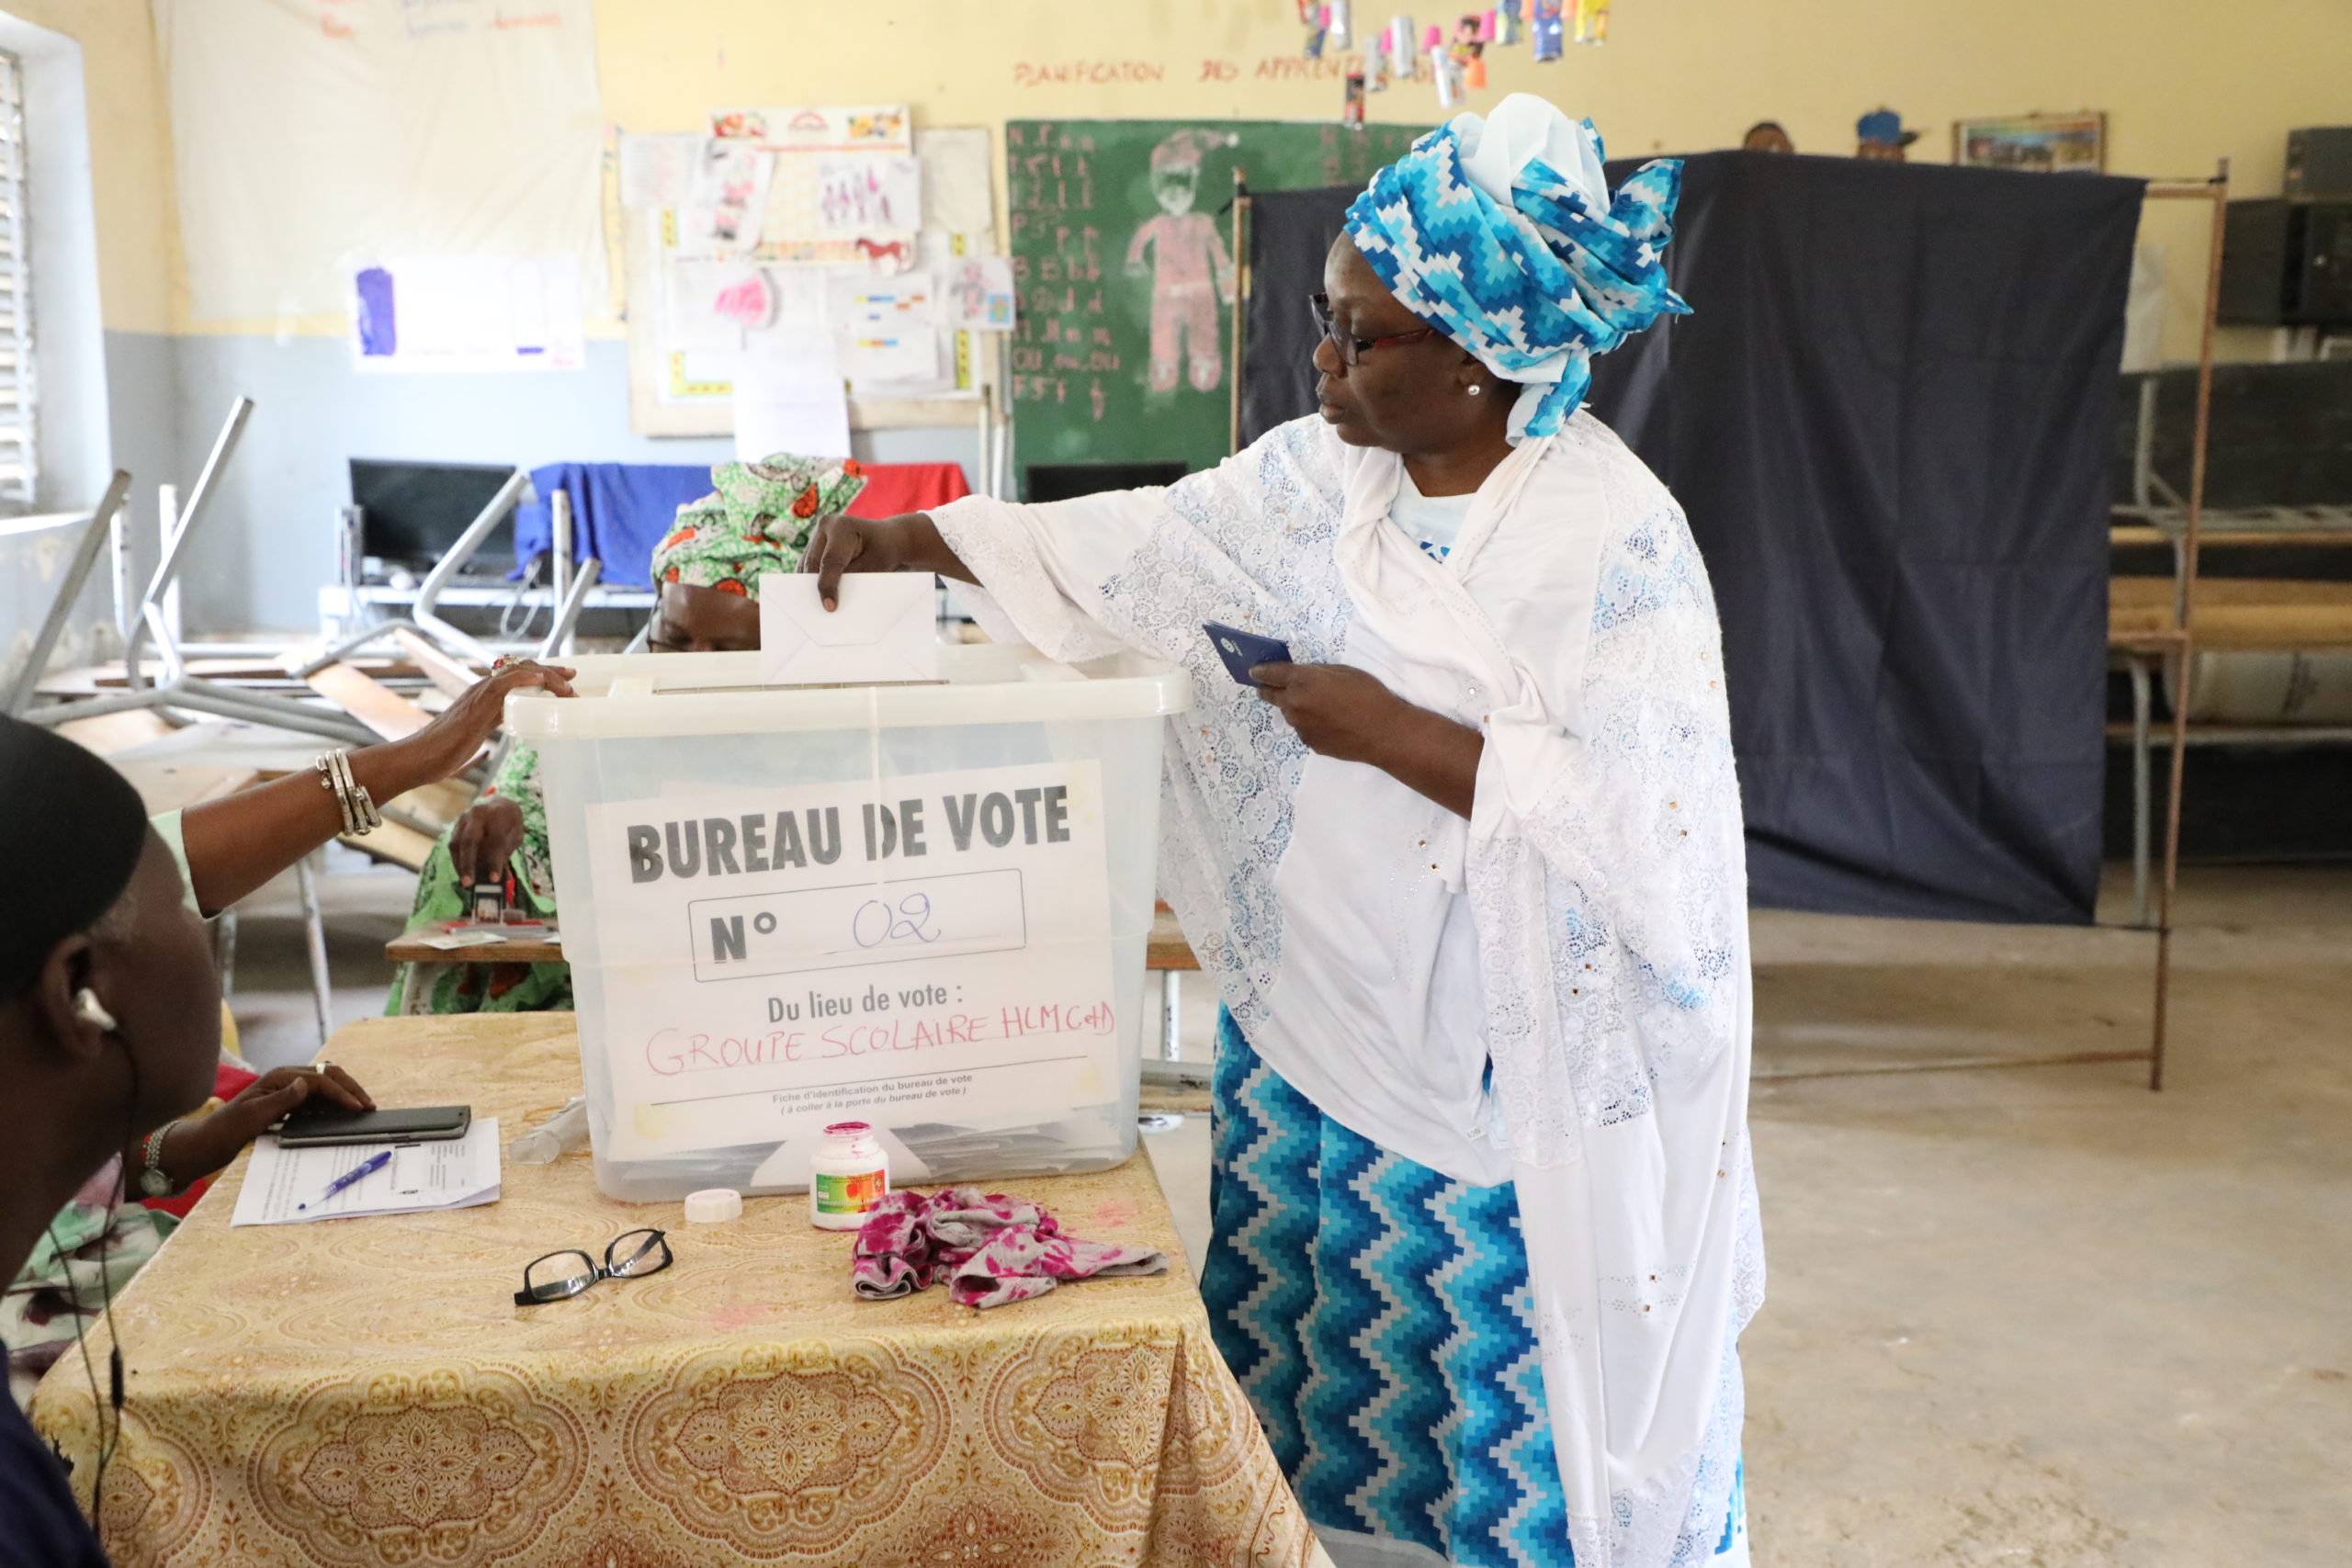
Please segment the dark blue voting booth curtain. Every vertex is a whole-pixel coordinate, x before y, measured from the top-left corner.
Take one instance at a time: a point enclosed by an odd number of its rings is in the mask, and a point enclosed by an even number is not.
[[[1719,600],[1756,905],[1876,915],[2064,923],[2091,919],[2098,873],[2103,776],[2109,430],[2141,182],[1728,152],[1690,158],[1669,264],[1692,316],[1671,319],[1598,362],[1590,403],[1671,487],[1689,514]],[[1272,242],[1262,204],[1253,214],[1253,296],[1275,309],[1313,285],[1267,272],[1312,243]],[[1245,367],[1244,409],[1271,419],[1253,337]],[[1295,366],[1264,371],[1295,384]],[[1611,164],[1612,184],[1639,164]]]

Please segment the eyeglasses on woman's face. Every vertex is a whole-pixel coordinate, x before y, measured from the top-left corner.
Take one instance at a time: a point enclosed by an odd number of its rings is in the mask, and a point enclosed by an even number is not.
[[[1408,333],[1367,339],[1356,337],[1340,330],[1332,313],[1328,294],[1318,292],[1310,296],[1310,304],[1319,330],[1336,349],[1343,365],[1352,367],[1359,363],[1363,354],[1376,348],[1416,342],[1435,335],[1437,328],[1425,327]]]

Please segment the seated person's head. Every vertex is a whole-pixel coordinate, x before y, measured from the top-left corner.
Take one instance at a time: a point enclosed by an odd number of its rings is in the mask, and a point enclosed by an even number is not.
[[[113,1154],[153,1129],[200,1106],[212,1090],[220,1041],[219,993],[209,938],[201,920],[185,903],[182,874],[130,783],[99,758],[47,729],[0,716],[0,857],[8,893],[0,902],[0,1073],[18,1113],[0,1151],[0,1185],[12,1215],[20,1203],[45,1219]],[[12,1273],[21,1258],[0,1258],[0,1272]]]
[[[713,468],[714,494],[680,509],[673,528],[652,553],[652,576],[659,594],[648,647],[662,652],[746,651],[760,647],[757,594],[763,573],[794,573],[819,520],[843,510],[865,485],[863,472],[854,460],[802,458],[778,455],[757,464],[728,464]]]

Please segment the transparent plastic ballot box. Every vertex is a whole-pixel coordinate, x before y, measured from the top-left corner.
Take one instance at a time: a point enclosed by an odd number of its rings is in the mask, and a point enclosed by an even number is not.
[[[1146,940],[1152,922],[1163,720],[1191,706],[1190,678],[1177,666],[1130,655],[1066,666],[1019,645],[943,646],[939,682],[832,687],[763,686],[758,653],[582,656],[573,699],[520,691],[508,698],[508,726],[539,758],[564,951],[571,965],[595,1170],[602,1191],[622,1201],[667,1201],[701,1188],[800,1191],[827,1123],[865,1120],[879,1130],[896,1183],[978,1181],[1106,1168],[1130,1156],[1136,1137]]]

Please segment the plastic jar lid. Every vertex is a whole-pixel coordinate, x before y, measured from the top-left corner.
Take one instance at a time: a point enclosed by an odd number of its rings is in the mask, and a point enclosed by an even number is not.
[[[684,1201],[684,1218],[689,1223],[718,1223],[738,1219],[742,1212],[742,1199],[737,1190],[723,1188],[698,1190],[688,1195]]]

